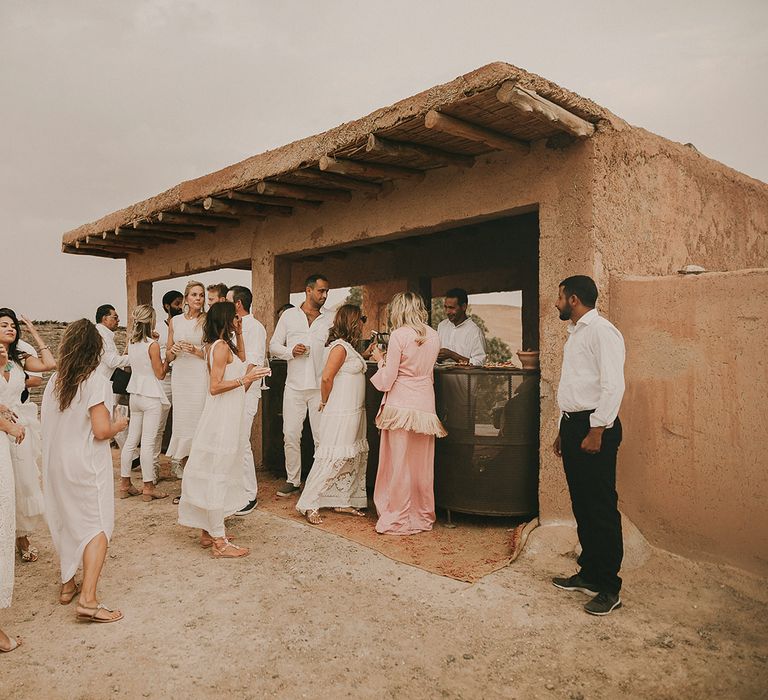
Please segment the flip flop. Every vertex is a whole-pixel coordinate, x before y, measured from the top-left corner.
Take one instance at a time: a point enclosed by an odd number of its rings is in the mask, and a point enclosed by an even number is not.
[[[123,619],[123,614],[119,613],[119,617],[107,619],[95,617],[101,609],[111,614],[114,610],[109,609],[102,604],[98,604],[96,607],[92,607],[80,605],[80,609],[91,611],[90,613],[82,613],[78,611],[76,614],[76,619],[81,621],[101,623],[109,623],[116,622]]]
[[[7,649],[0,647],[0,653],[8,653],[13,651],[23,644],[23,640],[19,637],[14,638],[9,638],[11,642],[11,647]]]
[[[158,491],[154,491],[148,494],[146,493],[142,493],[142,501],[146,502],[150,502],[153,500],[160,500],[168,497],[168,494]]]
[[[120,488],[119,491],[119,498],[124,499],[135,496],[140,495],[142,492],[138,489],[132,485],[128,489],[124,489]]]
[[[79,594],[80,590],[80,586],[76,583],[72,592],[66,593],[60,592],[59,601],[61,605],[69,605],[75,597]]]
[[[366,514],[361,510],[353,507],[344,508],[340,507],[335,507],[331,510],[336,513],[351,515],[358,517],[365,517]]]

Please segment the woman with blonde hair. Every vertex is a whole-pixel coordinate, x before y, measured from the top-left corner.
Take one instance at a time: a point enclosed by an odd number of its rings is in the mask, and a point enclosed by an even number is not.
[[[386,358],[377,346],[372,355],[380,368],[370,381],[384,394],[375,424],[381,431],[379,463],[374,492],[374,500],[379,517],[375,530],[382,534],[408,535],[431,529],[435,519],[433,482],[434,468],[434,438],[446,436],[446,432],[436,414],[433,380],[433,369],[440,347],[438,333],[427,325],[427,312],[422,298],[414,292],[401,292],[393,297],[389,310],[391,331]]]
[[[366,362],[353,346],[360,340],[365,319],[357,305],[344,304],[337,311],[325,348],[325,360],[320,383],[321,400],[318,408],[322,413],[320,424],[318,445],[315,451],[314,462],[296,507],[311,524],[320,524],[322,520],[319,513],[320,508],[331,508],[336,512],[362,516],[361,508],[367,508],[366,479],[368,444],[366,437],[365,384]]]
[[[192,442],[189,457],[182,479],[182,492],[179,504],[179,524],[201,530],[200,544],[204,548],[211,547],[214,558],[236,558],[248,555],[250,549],[234,545],[227,537],[224,520],[241,509],[243,502],[243,462],[247,441],[251,438],[243,420],[246,390],[256,381],[270,374],[269,368],[255,367],[246,372],[241,323],[232,302],[222,301],[213,305],[207,314],[204,332],[207,363],[210,368],[205,406]]]
[[[190,453],[193,438],[205,403],[207,391],[207,374],[203,343],[203,329],[206,315],[204,309],[206,289],[200,281],[189,280],[184,291],[184,313],[169,320],[166,361],[174,366],[171,376],[173,401],[172,434],[166,454],[171,460],[174,475],[181,479],[183,466]]]
[[[131,419],[127,438],[121,453],[121,483],[119,491],[121,499],[141,493],[143,502],[166,498],[167,494],[156,490],[154,483],[154,451],[164,406],[171,405],[160,381],[165,378],[167,366],[161,358],[159,344],[153,337],[156,320],[155,310],[149,305],[142,304],[135,307],[132,313],[132,324],[128,340],[128,355],[131,373],[127,388],[130,398]],[[131,469],[134,452],[141,443],[140,456],[143,487],[140,491],[131,484]]]
[[[62,585],[59,600],[65,606],[78,596],[76,611],[78,619],[103,623],[116,622],[124,617],[119,610],[111,610],[97,601],[97,585],[105,560],[114,525],[114,484],[110,440],[128,425],[127,418],[111,419],[113,396],[111,384],[97,369],[100,362],[103,341],[95,325],[85,318],[67,325],[59,347],[58,371],[52,375],[44,393],[41,412],[43,435],[43,480],[47,521],[54,545],[59,555]],[[75,575],[81,563],[84,568],[81,589],[75,584]]]

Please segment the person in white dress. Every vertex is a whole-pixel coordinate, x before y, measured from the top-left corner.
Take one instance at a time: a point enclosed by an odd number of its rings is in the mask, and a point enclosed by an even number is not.
[[[296,507],[313,524],[320,524],[322,520],[318,511],[322,508],[331,508],[335,511],[363,516],[361,509],[367,508],[366,477],[368,446],[366,435],[365,386],[366,361],[353,347],[361,338],[365,318],[357,305],[345,304],[339,308],[329,333],[320,385],[321,399],[317,410],[322,413],[319,430],[319,444],[315,451],[314,462]]]
[[[243,480],[243,463],[245,444],[250,436],[243,428],[243,415],[246,391],[252,383],[271,373],[267,368],[255,367],[246,372],[244,360],[245,355],[240,321],[231,302],[222,301],[210,308],[206,317],[204,335],[210,372],[205,406],[192,442],[189,458],[183,473],[178,522],[182,525],[202,530],[200,545],[205,548],[212,547],[212,555],[217,558],[234,558],[248,555],[250,549],[234,545],[226,535],[224,520],[242,507],[244,495]]]
[[[152,336],[155,328],[156,316],[154,309],[149,305],[142,304],[135,307],[132,313],[132,325],[129,337],[128,354],[132,371],[127,387],[130,398],[130,424],[127,438],[121,453],[121,481],[119,492],[121,499],[140,494],[143,501],[150,502],[156,499],[166,498],[167,494],[155,488],[154,455],[156,439],[164,408],[170,403],[160,382],[165,376],[167,366],[161,358],[159,343]],[[143,486],[141,492],[131,484],[131,470],[134,452],[141,443],[140,458]]]
[[[184,464],[190,453],[191,446],[206,399],[207,389],[207,374],[203,343],[205,288],[202,283],[192,280],[187,283],[184,294],[185,314],[175,316],[169,323],[166,356],[166,361],[172,364],[172,392],[174,399],[174,408],[172,418],[172,435],[166,454],[172,461],[172,468],[175,475],[180,479]]]
[[[0,402],[16,414],[18,422],[26,428],[27,440],[11,446],[11,455],[14,471],[16,506],[16,546],[22,561],[27,562],[37,561],[39,553],[36,547],[30,545],[29,536],[43,523],[44,505],[38,462],[40,455],[40,430],[36,414],[25,409],[22,400],[26,379],[24,371],[43,372],[55,369],[56,362],[50,350],[41,338],[31,322],[22,316],[22,320],[37,346],[40,357],[28,356],[17,349],[21,331],[19,321],[12,309],[2,308],[0,312],[0,344],[4,349],[4,360],[0,369]]]
[[[12,445],[22,443],[26,435],[24,427],[17,422],[12,410],[0,404],[0,609],[11,607],[14,579],[15,551],[15,517],[14,476],[10,450]],[[0,628],[0,652],[10,652],[22,644],[21,639],[10,637]],[[4,346],[0,345],[0,362],[3,361],[5,350]]]
[[[114,482],[110,440],[129,424],[126,418],[111,419],[113,391],[108,380],[97,370],[102,349],[102,340],[94,324],[85,318],[67,325],[59,349],[59,369],[50,379],[44,393],[41,412],[43,435],[43,481],[47,520],[53,542],[59,556],[61,581],[60,603],[67,604],[77,597],[76,615],[79,619],[96,622],[114,622],[124,617],[119,610],[111,610],[97,601],[97,587],[114,527]],[[83,572],[81,588],[76,585],[75,574],[82,563]]]
[[[236,284],[227,291],[227,300],[233,303],[241,323],[246,365],[248,369],[265,366],[267,336],[265,326],[251,314],[252,294],[248,288]],[[256,509],[258,489],[256,470],[250,438],[246,443],[243,467],[243,475],[245,494],[245,505],[237,511],[237,516],[244,516]],[[262,381],[253,384],[246,393],[243,430],[250,436],[254,421],[258,411]]]

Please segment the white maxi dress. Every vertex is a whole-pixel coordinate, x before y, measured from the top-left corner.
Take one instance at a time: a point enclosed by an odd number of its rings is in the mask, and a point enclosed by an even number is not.
[[[15,514],[16,510],[14,490],[14,476],[10,450],[12,438],[0,430],[0,609],[9,607],[11,603],[14,581],[15,551]]]
[[[300,514],[318,508],[341,507],[367,508],[366,481],[367,458],[369,449],[366,434],[365,393],[365,380],[366,362],[347,341],[335,340],[325,350],[325,362],[332,348],[340,346],[346,350],[346,358],[335,378],[332,390],[321,416],[319,444],[315,452],[314,462],[296,507]]]
[[[243,466],[246,443],[250,438],[248,431],[243,429],[243,413],[245,406],[245,390],[242,386],[214,396],[207,392],[204,408],[192,442],[189,457],[183,473],[178,523],[182,525],[207,531],[213,537],[225,537],[224,519],[241,509],[244,503]],[[231,361],[226,367],[223,378],[227,381],[244,376],[245,365],[236,355],[231,354]],[[208,361],[212,364],[214,347],[224,340],[218,340],[210,347]]]
[[[166,454],[170,459],[181,460],[190,455],[191,447],[206,400],[208,392],[208,378],[204,359],[183,351],[174,360],[172,364],[173,370],[171,376],[173,402],[172,425],[172,435]],[[183,314],[172,318],[174,342],[187,341],[199,347],[203,345],[203,325],[199,318],[189,319]]]
[[[110,541],[114,527],[114,480],[110,441],[96,439],[92,432],[90,409],[103,403],[111,414],[113,399],[111,383],[96,370],[82,383],[69,407],[61,411],[54,391],[58,375],[54,374],[49,381],[44,393],[42,405],[43,459],[43,482],[47,519],[53,542],[60,557],[61,582],[69,581],[75,574],[82,560],[83,551],[88,543],[102,531]]]
[[[25,427],[25,438],[19,446],[14,442],[10,446],[11,457],[14,471],[16,511],[16,537],[29,536],[43,523],[44,501],[40,483],[39,461],[41,448],[40,427],[35,410],[21,403],[21,395],[24,390],[26,381],[22,367],[14,361],[7,382],[0,373],[0,403],[14,411],[18,417],[18,422]]]

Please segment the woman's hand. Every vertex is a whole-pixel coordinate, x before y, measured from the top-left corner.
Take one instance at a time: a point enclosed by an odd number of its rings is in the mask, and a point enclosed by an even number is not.
[[[233,326],[235,334],[237,335],[241,335],[242,333],[242,321],[240,317],[236,316],[233,322]]]
[[[381,361],[385,360],[386,356],[377,344],[371,352],[371,358],[377,363]]]
[[[5,418],[5,419],[15,423],[18,418],[18,416],[10,409],[7,406],[0,404],[0,418]]]
[[[243,376],[243,383],[248,387],[256,381],[268,376],[271,376],[271,369],[267,367],[253,367]]]
[[[127,427],[129,423],[129,418],[122,416],[120,416],[113,421],[112,426],[115,431],[116,435],[123,431]]]
[[[7,432],[11,436],[15,438],[16,444],[21,444],[25,437],[25,429],[21,424],[13,423]]]
[[[33,337],[37,342],[42,342],[39,335],[36,330],[33,323],[25,316],[21,315],[20,319],[27,330]]]
[[[176,342],[178,343],[175,343],[171,346],[170,351],[174,356],[178,356],[182,351],[183,353],[183,348],[180,342]]]

